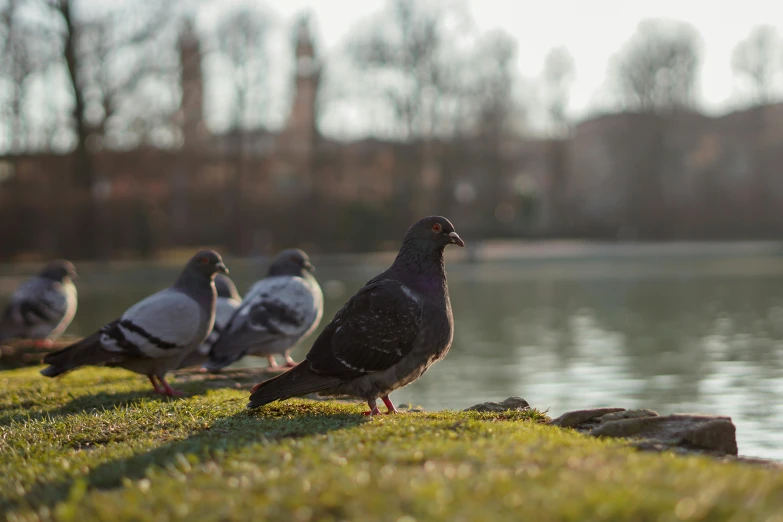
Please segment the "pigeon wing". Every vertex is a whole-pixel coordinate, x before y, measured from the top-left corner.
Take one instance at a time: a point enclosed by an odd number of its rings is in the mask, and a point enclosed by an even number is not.
[[[318,311],[312,290],[305,280],[299,277],[280,276],[263,279],[254,285],[230,320],[213,349],[212,357],[216,359],[228,359],[235,360],[254,348],[280,342],[294,343],[308,331],[317,317]]]
[[[307,357],[313,373],[344,378],[352,378],[387,369],[400,361],[410,352],[421,327],[422,308],[419,300],[404,284],[391,280],[380,280],[367,285],[351,298],[317,339]]]
[[[152,295],[128,309],[121,318],[105,326],[101,331],[101,344],[104,349],[112,352],[123,353],[131,356],[155,358],[173,356],[176,352],[192,347],[204,340],[197,338],[203,330],[201,323],[203,319],[201,310],[196,301],[180,291],[168,289]]]
[[[28,332],[47,326],[53,328],[62,321],[67,312],[68,304],[67,298],[61,290],[60,283],[38,278],[34,278],[24,282],[13,295],[9,304],[3,315],[1,329],[6,330],[16,330],[15,336],[22,332]]]

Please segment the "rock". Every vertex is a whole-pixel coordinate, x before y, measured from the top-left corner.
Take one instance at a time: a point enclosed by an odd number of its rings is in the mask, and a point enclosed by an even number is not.
[[[601,422],[628,419],[643,417],[657,417],[658,413],[649,409],[640,409],[636,410],[625,410],[607,414],[601,417]]]
[[[397,405],[398,410],[408,412],[421,413],[427,411],[421,406],[408,403],[404,403]]]
[[[474,405],[462,411],[495,412],[504,412],[509,410],[518,411],[522,411],[530,407],[527,401],[520,397],[510,397],[501,402],[488,402]]]
[[[627,411],[623,408],[595,408],[597,409],[578,410],[565,413],[551,422],[551,424],[565,428],[577,428],[587,422],[615,412],[622,412]]]
[[[668,449],[678,449],[688,452],[708,452],[721,455],[737,455],[736,429],[729,417],[691,414],[679,414],[664,416],[659,416],[655,411],[642,409],[638,410],[627,410],[620,408],[603,408],[591,410],[582,410],[565,413],[553,421],[553,425],[573,428],[596,437],[626,438],[633,439],[633,445],[640,449],[660,451]]]

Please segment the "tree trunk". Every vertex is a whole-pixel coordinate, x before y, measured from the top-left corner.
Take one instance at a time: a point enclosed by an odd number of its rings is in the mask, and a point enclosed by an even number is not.
[[[74,154],[74,178],[78,191],[84,195],[84,207],[80,217],[82,222],[82,228],[85,232],[81,246],[83,250],[77,253],[78,257],[93,258],[99,256],[99,249],[98,226],[95,201],[92,193],[94,182],[94,168],[87,144],[90,132],[89,126],[85,120],[85,102],[80,73],[79,60],[76,49],[78,33],[74,23],[72,9],[72,0],[61,0],[58,8],[66,25],[66,32],[63,52],[67,66],[74,99],[73,115],[77,137],[77,142]]]

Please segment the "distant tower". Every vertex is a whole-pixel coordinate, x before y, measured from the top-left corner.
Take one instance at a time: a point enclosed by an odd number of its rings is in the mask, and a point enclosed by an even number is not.
[[[205,131],[205,127],[203,119],[203,87],[201,43],[191,20],[187,20],[181,32],[178,44],[180,56],[181,72],[181,85],[182,93],[179,118],[184,140],[184,147],[193,147],[201,142]]]
[[[317,105],[317,94],[320,77],[320,65],[316,59],[314,45],[310,29],[310,18],[308,14],[299,18],[294,32],[295,40],[295,63],[294,94],[290,113],[284,128],[279,137],[278,150],[289,174],[300,176],[300,180],[308,190],[312,187],[312,173],[314,152],[318,135],[316,127]]]

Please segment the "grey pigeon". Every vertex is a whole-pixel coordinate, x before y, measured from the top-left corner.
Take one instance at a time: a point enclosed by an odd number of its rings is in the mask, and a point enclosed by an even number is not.
[[[108,324],[92,335],[64,349],[46,356],[43,363],[51,365],[41,371],[44,376],[53,377],[86,365],[101,365],[124,368],[147,376],[152,384],[155,392],[167,395],[181,395],[165,381],[165,374],[174,368],[206,339],[213,327],[216,303],[216,292],[213,280],[217,272],[228,272],[219,254],[210,250],[204,250],[192,257],[173,286],[151,295],[130,308],[118,319]]]
[[[453,335],[453,321],[443,257],[444,248],[449,244],[465,245],[450,222],[445,217],[427,217],[417,222],[408,230],[396,259],[389,269],[371,280],[346,303],[315,341],[305,360],[288,372],[261,383],[253,388],[248,408],[255,408],[277,400],[314,393],[325,395],[349,395],[366,400],[370,408],[369,415],[378,414],[376,399],[380,397],[390,413],[397,412],[388,394],[416,380],[435,362],[443,358],[449,350]]]
[[[34,277],[27,280],[14,292],[9,303],[0,318],[0,342],[16,338],[36,340],[50,346],[52,340],[60,336],[70,324],[74,317],[77,309],[77,291],[72,279],[77,277],[74,265],[66,260],[57,260],[49,263]]]
[[[288,353],[298,342],[316,329],[323,315],[323,296],[320,286],[312,274],[314,268],[305,252],[298,249],[288,249],[278,254],[269,268],[267,276],[253,285],[212,348],[209,359],[205,366],[209,371],[217,371],[247,355],[267,356],[271,369],[279,368],[273,355],[284,355],[288,367],[297,366]]]
[[[217,295],[216,306],[215,321],[212,331],[208,337],[197,350],[188,355],[180,364],[178,369],[201,365],[207,360],[209,352],[218,339],[221,333],[234,313],[239,307],[241,303],[241,298],[233,281],[226,274],[218,273],[215,278],[215,284]]]

